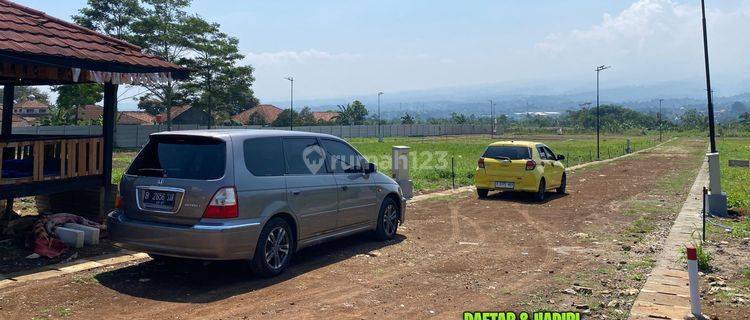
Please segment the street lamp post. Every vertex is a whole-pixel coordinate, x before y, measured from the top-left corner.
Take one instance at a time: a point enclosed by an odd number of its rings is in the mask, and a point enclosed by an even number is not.
[[[378,140],[379,142],[383,142],[383,137],[381,127],[381,115],[380,111],[381,99],[381,95],[385,94],[382,92],[378,92],[378,136]]]
[[[493,139],[494,137],[494,136],[496,128],[496,119],[494,113],[494,104],[493,100],[489,100],[491,109],[491,124],[492,128],[491,135]]]
[[[293,106],[294,82],[294,78],[291,76],[289,76],[284,78],[285,79],[289,81],[290,81],[291,86],[290,95],[290,116],[289,114],[290,120],[290,130],[293,130]]]
[[[709,171],[708,213],[715,215],[722,216],[727,216],[727,198],[726,193],[722,192],[721,186],[720,165],[719,154],[717,150],[715,134],[715,128],[714,109],[712,97],[709,62],[709,56],[707,38],[706,16],[705,11],[705,1],[701,0],[702,25],[705,68],[707,92],[707,103],[709,126],[710,152],[707,154]]]
[[[662,142],[662,135],[663,137],[662,130],[662,101],[663,103],[664,99],[659,99],[659,110],[658,117],[659,135],[659,142]]]
[[[599,83],[600,76],[599,75],[601,71],[611,68],[610,66],[601,65],[595,69],[597,76],[597,86],[596,109],[596,122],[597,144],[597,161],[600,160],[600,115],[599,108],[600,104]]]

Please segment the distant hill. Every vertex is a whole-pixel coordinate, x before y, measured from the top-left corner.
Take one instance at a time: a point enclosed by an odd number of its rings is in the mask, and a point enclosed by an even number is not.
[[[580,84],[561,82],[565,85],[541,84],[525,84],[517,85],[499,84],[444,88],[403,92],[387,93],[381,105],[382,117],[388,119],[402,116],[406,112],[420,119],[448,117],[453,112],[483,116],[490,116],[490,99],[494,100],[495,114],[509,114],[531,112],[561,112],[578,109],[580,104],[586,102],[595,102],[596,94],[595,89],[589,89]],[[641,86],[602,87],[600,93],[601,104],[619,104],[637,110],[647,112],[658,112],[659,98],[664,98],[662,106],[666,117],[678,114],[685,108],[704,109],[706,105],[705,85],[699,81],[684,81],[680,82],[667,82]],[[310,106],[313,110],[320,111],[335,109],[337,104],[345,104],[357,99],[363,101],[372,115],[376,111],[377,95],[368,95],[326,99],[296,100],[295,106]],[[742,91],[742,86],[734,85],[740,89],[726,90],[727,86],[717,86],[719,92],[726,92],[731,95],[716,95],[715,100],[717,113],[739,101],[750,107],[750,92]],[[271,102],[281,106],[288,105],[288,101]]]

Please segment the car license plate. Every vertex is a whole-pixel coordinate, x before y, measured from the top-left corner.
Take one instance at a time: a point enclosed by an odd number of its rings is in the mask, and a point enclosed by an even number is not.
[[[514,182],[495,182],[495,186],[496,188],[509,189],[514,189]]]
[[[175,205],[176,193],[167,191],[145,190],[143,192],[143,201],[142,201],[144,209],[150,209],[168,211],[172,211]]]

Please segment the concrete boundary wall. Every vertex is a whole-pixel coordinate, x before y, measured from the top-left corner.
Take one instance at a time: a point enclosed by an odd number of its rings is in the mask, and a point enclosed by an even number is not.
[[[455,124],[434,125],[422,124],[405,125],[399,124],[397,125],[381,125],[382,135],[386,137],[404,137],[427,136],[480,134],[491,134],[491,125]],[[140,147],[147,142],[150,134],[167,130],[166,125],[117,125],[115,131],[115,143],[116,147],[135,148]],[[378,125],[333,125],[331,126],[308,126],[294,127],[295,131],[313,132],[333,135],[345,138],[369,138],[378,136]],[[24,127],[14,128],[14,134],[65,135],[101,135],[101,126],[38,126],[36,127]],[[235,126],[219,126],[215,129],[255,129],[288,130],[288,127]],[[188,130],[205,129],[205,126],[193,125],[173,125],[171,130]]]

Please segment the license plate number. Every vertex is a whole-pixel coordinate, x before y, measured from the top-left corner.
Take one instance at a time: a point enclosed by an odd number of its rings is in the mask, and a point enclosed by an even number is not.
[[[513,189],[514,187],[514,182],[495,182],[495,186],[496,188],[509,189]]]
[[[143,202],[144,208],[149,209],[166,210],[170,211],[174,208],[176,195],[174,192],[149,190],[143,190]]]

